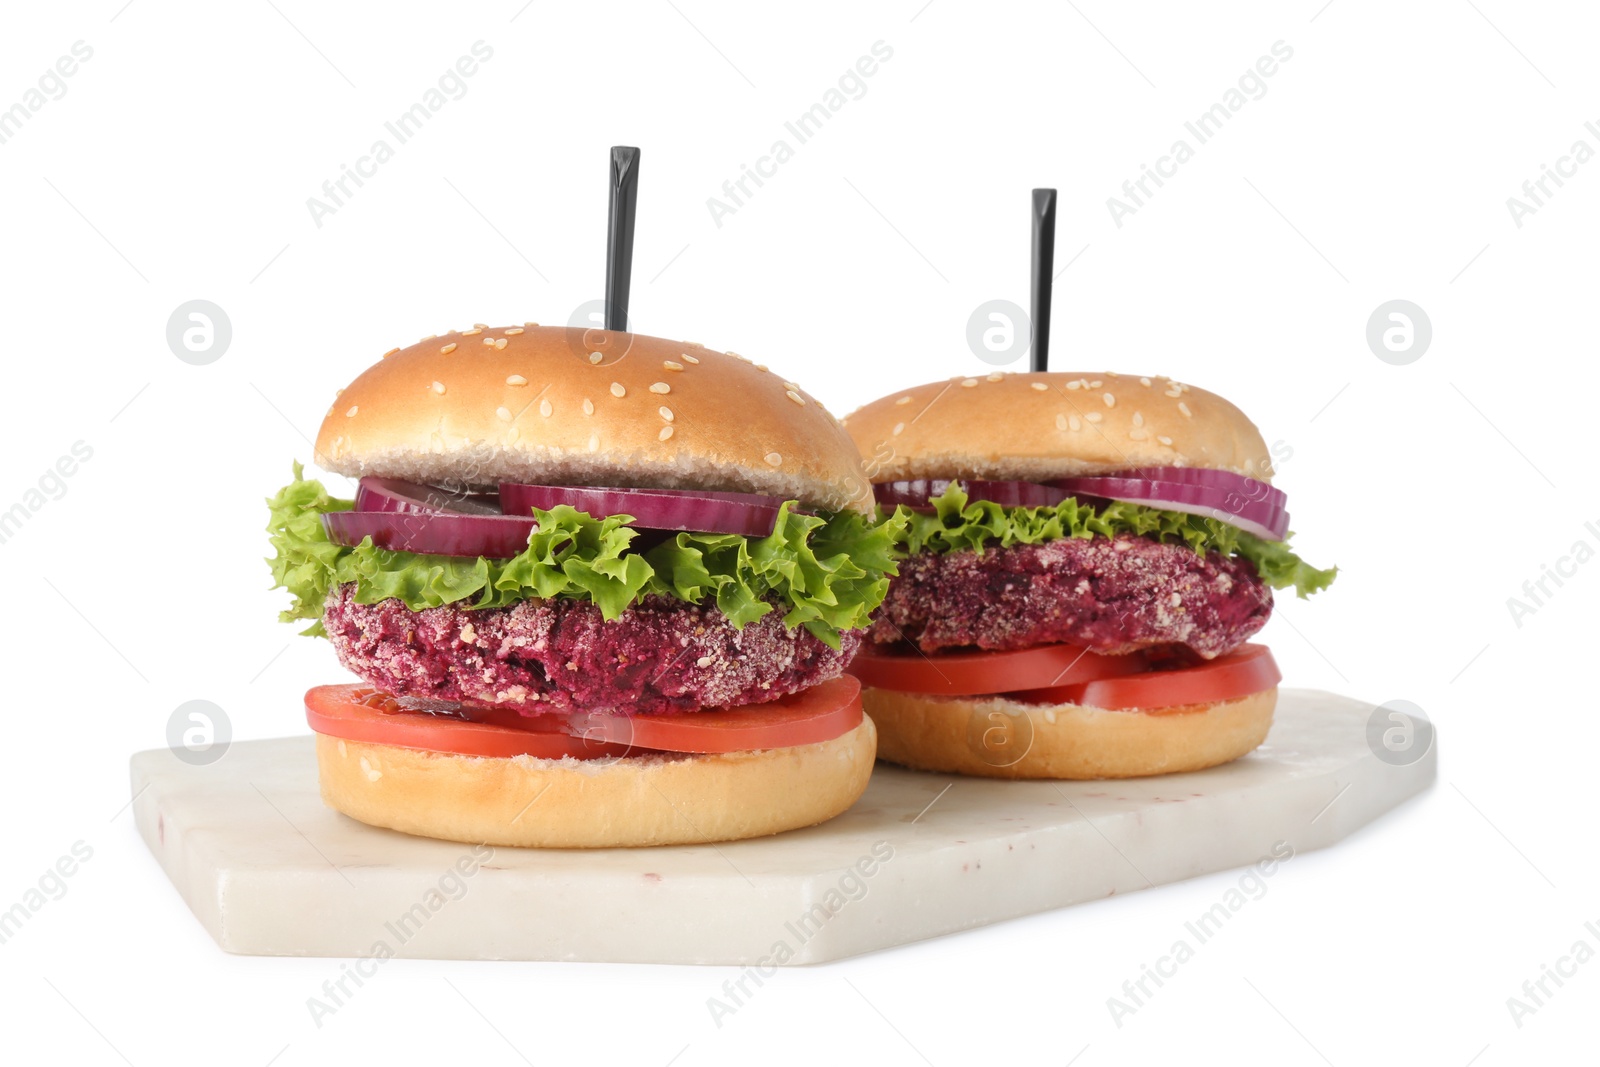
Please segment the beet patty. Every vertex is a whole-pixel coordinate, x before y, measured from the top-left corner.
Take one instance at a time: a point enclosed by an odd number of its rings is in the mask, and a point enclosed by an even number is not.
[[[918,554],[903,561],[868,634],[876,643],[910,639],[926,651],[965,646],[986,649],[1013,649],[1069,641],[1100,653],[1119,654],[1160,646],[1184,646],[1207,659],[1231,651],[1261,629],[1271,614],[1273,597],[1250,562],[1127,534],[1116,538],[1060,539],[1042,544]]]
[[[738,630],[716,606],[688,604],[658,596],[647,597],[608,623],[592,603],[568,599],[526,600],[507,608],[472,610],[454,605],[414,612],[395,598],[368,605],[354,603],[352,584],[330,590],[323,623],[343,665],[373,685],[393,694],[485,705],[510,705],[526,713],[616,710],[637,715],[759,703],[797,692],[839,675],[863,639],[861,631],[845,631],[837,652],[802,628],[785,628],[780,607]]]

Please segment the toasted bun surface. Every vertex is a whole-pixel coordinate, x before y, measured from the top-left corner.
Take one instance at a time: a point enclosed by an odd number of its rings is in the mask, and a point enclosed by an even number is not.
[[[866,717],[855,729],[831,741],[796,747],[714,755],[625,757],[613,760],[563,760],[472,757],[316,736],[322,797],[329,806],[365,823],[425,837],[502,846],[557,848],[602,848],[704,843],[757,837],[821,823],[847,810],[864,791],[873,766],[876,738],[873,721]]]
[[[872,510],[872,499],[853,443],[831,414],[797,385],[740,357],[692,344],[615,331],[530,325],[451,332],[393,352],[368,369],[338,395],[316,439],[317,464],[350,477],[373,475],[438,484],[489,487],[501,481],[737,491],[784,497],[824,510]]]
[[[1225,470],[1270,482],[1272,460],[1260,432],[1241,410],[1218,395],[1167,379],[1102,373],[1051,372],[995,373],[913,386],[870,403],[842,420],[864,457],[874,482],[916,478],[966,478],[1037,480],[1089,475],[1142,466],[1183,466]]]
[[[879,758],[916,769],[1001,778],[1097,779],[1134,777],[1196,770],[1231,761],[1253,750],[1264,740],[1271,725],[1277,688],[1223,703],[1136,711],[1113,711],[1069,704],[1051,706],[1018,703],[1001,697],[940,698],[865,687],[862,701],[879,728]]]

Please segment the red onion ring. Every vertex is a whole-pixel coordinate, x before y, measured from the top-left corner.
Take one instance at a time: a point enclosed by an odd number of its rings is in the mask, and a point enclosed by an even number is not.
[[[1286,508],[1287,498],[1285,493],[1259,478],[1216,469],[1189,467],[1143,467],[1110,472],[1100,477],[1129,478],[1151,481],[1203,485],[1238,493],[1249,499],[1266,501],[1279,508]]]
[[[325,531],[333,543],[354,547],[370,536],[374,545],[387,550],[436,555],[499,558],[512,558],[527,549],[529,537],[538,524],[530,517],[439,512],[336,511],[325,513],[322,518]]]
[[[765,537],[772,533],[783,498],[750,494],[712,491],[541,485],[502,482],[498,500],[508,514],[527,514],[530,508],[548,509],[564,503],[597,518],[620,514],[633,516],[632,526],[654,530],[736,534],[744,536]]]
[[[1267,540],[1281,541],[1288,532],[1287,494],[1258,479],[1212,468],[1135,468],[1100,476],[1063,479],[1042,483],[1014,480],[945,479],[910,479],[875,484],[876,501],[887,508],[902,504],[915,510],[930,511],[930,500],[943,494],[954,481],[963,485],[970,499],[988,501],[1007,507],[1053,506],[1070,496],[1125,501],[1216,519]]]
[[[428,514],[447,512],[481,515],[502,515],[498,498],[494,494],[459,492],[435,486],[386,478],[366,477],[360,479],[354,509],[361,512]]]
[[[1052,484],[1075,495],[1126,501],[1163,509],[1208,517],[1234,526],[1265,540],[1282,541],[1288,530],[1289,513],[1270,501],[1247,497],[1240,489],[1213,485],[1107,476],[1065,479]],[[1241,481],[1254,481],[1233,475]]]

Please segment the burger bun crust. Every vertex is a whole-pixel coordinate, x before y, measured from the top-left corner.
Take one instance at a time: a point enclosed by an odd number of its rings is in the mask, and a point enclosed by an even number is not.
[[[1019,703],[1000,696],[961,698],[933,697],[864,687],[862,701],[879,728],[879,759],[915,769],[1008,779],[1094,779],[1138,777],[1198,770],[1235,760],[1256,748],[1267,737],[1276,703],[1277,688],[1230,701],[1135,711],[1109,710],[1071,704],[1045,705]]]
[[[1192,467],[1222,470],[1270,482],[1273,473],[1270,453],[1258,429],[1239,408],[1218,395],[1166,378],[1099,372],[996,373],[929,383],[899,391],[868,404],[843,419],[875,482],[929,478],[1043,481],[1108,473],[1138,467]]]
[[[693,844],[753,838],[818,824],[845,812],[864,792],[873,766],[877,735],[870,717],[834,740],[794,747],[709,755],[654,754],[595,760],[475,757],[348,740],[319,734],[316,741],[322,797],[329,806],[361,822],[414,835],[468,843],[537,848],[601,848]]]
[[[746,492],[798,500],[802,506],[829,511],[872,511],[872,496],[852,440],[816,398],[781,376],[734,354],[636,333],[533,325],[453,331],[389,353],[337,394],[315,442],[318,465],[349,477],[375,476],[475,489],[510,482]]]

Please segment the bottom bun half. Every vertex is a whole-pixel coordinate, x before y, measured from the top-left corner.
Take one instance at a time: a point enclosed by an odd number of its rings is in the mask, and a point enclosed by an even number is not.
[[[864,791],[874,763],[876,736],[872,719],[864,717],[860,725],[834,740],[795,747],[710,755],[657,754],[593,760],[475,757],[348,740],[319,734],[316,741],[322,797],[330,807],[362,822],[415,835],[467,843],[544,848],[594,848],[692,844],[753,838],[817,824],[845,812]]]
[[[1056,779],[1126,778],[1198,770],[1231,761],[1255,749],[1269,732],[1277,696],[1276,688],[1227,702],[1133,711],[1109,710],[1071,704],[1045,705],[1019,703],[999,696],[960,698],[933,697],[868,687],[862,693],[864,707],[879,728],[878,758],[914,769],[1003,778]]]

